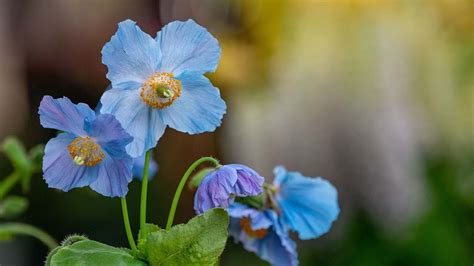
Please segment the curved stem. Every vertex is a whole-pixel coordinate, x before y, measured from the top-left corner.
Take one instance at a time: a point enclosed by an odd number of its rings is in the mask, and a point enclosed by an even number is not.
[[[0,235],[11,234],[17,234],[28,235],[36,238],[42,242],[51,250],[58,246],[56,240],[47,233],[42,230],[31,225],[20,223],[4,223],[0,225]]]
[[[173,223],[174,218],[176,210],[180,197],[182,191],[187,181],[187,180],[196,167],[205,162],[209,162],[213,163],[216,167],[220,166],[219,161],[211,157],[202,157],[193,163],[187,170],[183,176],[179,184],[174,196],[172,204],[170,210],[166,227],[166,230],[170,229]]]
[[[122,196],[121,201],[122,211],[124,224],[127,237],[128,241],[130,246],[133,251],[137,251],[137,249],[132,232],[129,219],[127,204],[126,198]]]
[[[147,151],[145,156],[144,171],[142,182],[141,198],[140,207],[140,238],[144,238],[146,219],[147,197],[148,177],[149,167],[149,163],[152,149],[151,149]]]

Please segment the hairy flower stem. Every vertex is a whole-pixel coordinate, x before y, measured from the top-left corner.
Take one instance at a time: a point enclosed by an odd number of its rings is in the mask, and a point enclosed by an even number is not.
[[[122,197],[121,200],[122,211],[124,224],[127,237],[129,244],[132,250],[136,253],[137,249],[134,239],[131,229],[128,212],[126,197]]]
[[[205,162],[209,162],[213,163],[216,167],[220,166],[219,161],[211,157],[202,157],[194,162],[187,170],[183,176],[179,184],[174,196],[172,204],[170,210],[166,227],[166,231],[167,230],[171,228],[173,223],[176,210],[180,197],[182,191],[187,181],[187,180],[194,170],[201,164]]]
[[[45,232],[40,229],[30,225],[21,223],[4,223],[0,225],[0,235],[8,235],[12,234],[13,235],[17,234],[28,235],[36,238],[42,242],[51,250],[58,246],[58,244],[55,239]]]
[[[141,196],[140,209],[140,238],[144,238],[145,236],[146,213],[147,203],[147,195],[148,179],[149,165],[152,149],[151,149],[147,151],[145,156],[144,171],[142,182]]]

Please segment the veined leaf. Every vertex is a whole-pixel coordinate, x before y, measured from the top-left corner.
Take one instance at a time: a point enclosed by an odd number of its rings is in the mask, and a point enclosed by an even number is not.
[[[132,255],[130,250],[112,247],[102,243],[91,240],[81,240],[70,245],[64,246],[54,251],[54,253],[49,261],[51,266],[58,265],[104,265],[125,266],[129,265],[136,266],[144,266],[148,264],[136,258]]]
[[[146,250],[147,258],[151,265],[214,265],[223,251],[227,240],[227,231],[229,220],[226,210],[221,209],[212,209],[207,212],[192,219],[186,224],[177,225],[166,231],[162,230],[149,234],[146,243]]]

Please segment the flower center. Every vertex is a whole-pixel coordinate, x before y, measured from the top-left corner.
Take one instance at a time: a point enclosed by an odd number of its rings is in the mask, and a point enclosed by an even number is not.
[[[156,72],[145,82],[143,86],[140,90],[140,95],[143,101],[150,106],[154,108],[162,109],[172,104],[174,100],[180,96],[181,90],[181,83],[179,80],[175,79],[172,73],[164,72]]]
[[[267,229],[263,229],[253,230],[251,226],[251,222],[250,218],[246,217],[240,220],[240,225],[246,234],[251,237],[255,238],[260,239],[266,236],[267,232]]]
[[[101,162],[105,156],[105,155],[101,148],[94,140],[89,137],[77,137],[68,145],[68,149],[71,156],[76,164],[79,165],[94,166]]]

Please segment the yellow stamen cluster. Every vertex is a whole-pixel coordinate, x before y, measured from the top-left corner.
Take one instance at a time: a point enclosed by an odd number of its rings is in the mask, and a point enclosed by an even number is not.
[[[162,109],[172,104],[174,100],[180,96],[181,90],[181,83],[179,80],[175,79],[172,73],[164,72],[156,72],[145,82],[143,86],[140,90],[140,95],[143,101],[149,105],[154,108]]]
[[[252,229],[251,225],[251,221],[250,218],[246,217],[240,220],[240,225],[246,234],[251,237],[259,239],[265,237],[268,232],[267,229],[260,229],[256,230]]]
[[[93,139],[89,137],[77,137],[68,145],[68,149],[71,156],[76,164],[79,165],[94,166],[101,162],[105,156],[105,154],[102,150],[100,146]]]

